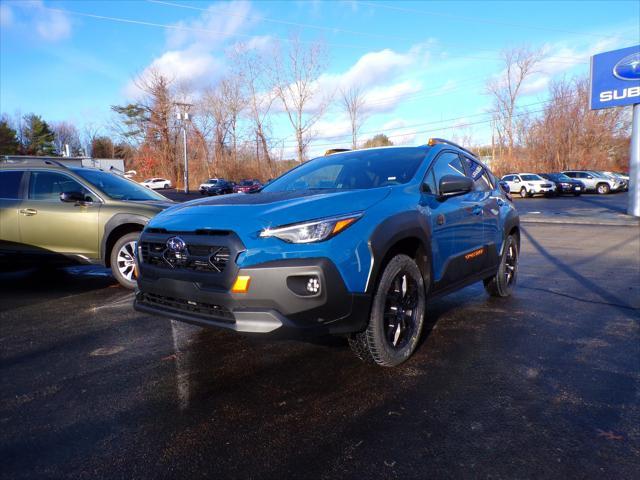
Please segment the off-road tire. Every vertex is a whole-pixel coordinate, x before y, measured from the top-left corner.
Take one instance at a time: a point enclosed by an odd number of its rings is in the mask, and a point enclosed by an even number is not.
[[[112,274],[121,286],[130,289],[134,289],[137,283],[135,279],[135,271],[131,280],[124,276],[119,267],[121,261],[118,257],[120,251],[124,246],[133,242],[137,242],[141,232],[131,232],[119,238],[115,243],[110,254],[110,263]]]
[[[365,331],[351,335],[348,340],[354,354],[364,362],[376,364],[387,367],[397,366],[407,360],[415,350],[421,334],[426,306],[426,294],[422,275],[415,261],[409,256],[401,254],[393,257],[385,267],[376,288],[373,300],[369,322]],[[404,337],[402,345],[397,348],[393,345],[388,337],[389,317],[384,315],[391,300],[390,291],[401,276],[404,292],[394,292],[394,294],[401,293],[400,302],[411,300],[410,304],[416,307],[403,310],[403,314],[411,310],[410,319],[411,325],[404,331],[409,333]],[[396,335],[394,342],[400,338]],[[402,329],[398,326],[398,332]]]
[[[493,276],[483,280],[486,291],[493,297],[506,297],[510,296],[517,280],[519,255],[518,247],[516,239],[512,234],[506,238],[497,273]],[[514,256],[515,264],[510,261],[510,256]],[[507,276],[507,268],[511,273],[510,277]],[[510,267],[514,267],[512,270]]]

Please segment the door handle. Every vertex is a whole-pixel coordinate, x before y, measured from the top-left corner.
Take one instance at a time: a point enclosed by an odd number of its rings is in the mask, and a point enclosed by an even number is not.
[[[37,214],[37,210],[36,209],[28,208],[26,209],[20,209],[19,212],[21,215],[28,216],[33,216]]]

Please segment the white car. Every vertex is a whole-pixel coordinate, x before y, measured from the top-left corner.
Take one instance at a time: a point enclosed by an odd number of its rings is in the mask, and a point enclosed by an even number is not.
[[[199,186],[199,190],[202,195],[206,194],[208,189],[217,185],[220,181],[224,180],[223,179],[217,178],[209,178]]]
[[[503,176],[501,180],[507,183],[512,195],[518,194],[523,198],[528,197],[526,196],[532,197],[537,194],[547,195],[550,194],[555,193],[556,188],[554,183],[541,177],[539,175],[531,173],[519,173],[515,174],[510,174]]]
[[[172,188],[172,184],[170,180],[163,178],[151,178],[141,182],[141,185],[154,190],[159,189],[167,189]]]

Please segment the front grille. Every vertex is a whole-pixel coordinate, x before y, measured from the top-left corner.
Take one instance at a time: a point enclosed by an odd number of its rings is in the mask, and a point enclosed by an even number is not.
[[[541,187],[544,188],[549,188],[553,186],[550,184],[542,184]]]
[[[140,251],[142,262],[161,268],[176,269],[184,269],[194,271],[220,273],[224,271],[229,261],[230,256],[230,252],[229,248],[225,246],[197,245],[187,245],[185,251],[181,252],[175,252],[166,247],[166,243],[143,241],[140,244]]]
[[[212,304],[199,302],[178,298],[158,295],[150,293],[141,293],[139,298],[142,303],[152,306],[157,306],[165,309],[177,311],[199,316],[206,317],[229,323],[235,323],[235,318],[232,312],[223,306]]]

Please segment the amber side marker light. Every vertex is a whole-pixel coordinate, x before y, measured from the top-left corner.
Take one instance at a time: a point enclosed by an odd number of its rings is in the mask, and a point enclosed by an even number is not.
[[[332,231],[333,236],[343,230],[351,224],[358,218],[356,216],[355,218],[351,218],[340,220],[336,223]]]
[[[250,284],[251,276],[238,276],[231,289],[232,293],[247,293]]]

